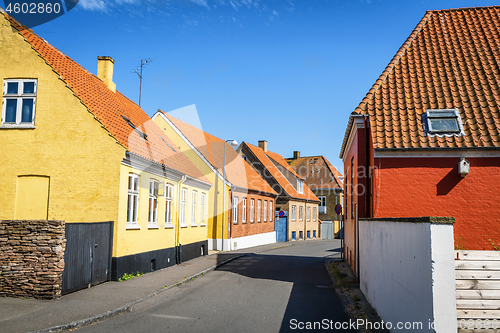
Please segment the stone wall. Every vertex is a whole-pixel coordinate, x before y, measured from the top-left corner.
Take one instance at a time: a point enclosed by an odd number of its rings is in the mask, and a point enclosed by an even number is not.
[[[64,267],[64,253],[66,241],[65,236],[65,221],[31,220],[1,220],[0,225],[0,296],[19,297],[31,297],[49,299],[61,296],[62,278]]]

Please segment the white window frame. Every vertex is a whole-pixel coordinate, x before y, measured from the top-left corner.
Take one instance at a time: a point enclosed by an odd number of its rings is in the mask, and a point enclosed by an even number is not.
[[[34,123],[36,108],[37,83],[37,79],[5,79],[4,82],[3,97],[2,110],[1,127],[30,128],[34,128]],[[22,107],[24,99],[33,99],[31,121],[27,122],[21,122],[22,116]],[[7,100],[16,100],[16,118],[14,123],[9,123],[5,122],[6,116]],[[24,83],[33,81],[34,85],[34,93],[28,94],[21,92],[24,88]],[[18,90],[16,94],[8,94],[7,91],[8,83],[18,83]]]
[[[301,206],[303,205],[299,206],[299,221],[303,221],[303,206]]]
[[[296,221],[296,205],[292,205],[291,212],[292,217],[291,215],[291,217],[292,221]]]
[[[264,200],[263,213],[264,217],[263,215],[263,221],[266,222],[267,222],[267,200]]]
[[[128,183],[128,190],[127,213],[127,220],[126,224],[128,228],[132,227],[136,228],[140,228],[138,225],[139,196],[140,182],[140,176],[129,172]]]
[[[317,196],[320,201],[319,207],[326,207],[326,196]]]
[[[234,224],[237,224],[238,222],[238,197],[235,197],[234,196],[233,201],[232,219],[232,220]]]
[[[202,192],[201,191],[200,200],[200,217],[201,219],[200,226],[206,226],[206,193]]]
[[[243,198],[242,201],[242,223],[246,223],[247,204],[247,198]]]
[[[250,223],[254,223],[255,207],[255,201],[252,197],[250,204],[251,202],[250,211]]]
[[[273,210],[273,202],[271,201],[269,201],[269,222],[272,222],[273,220],[274,211]]]
[[[173,213],[172,209],[173,209],[173,192],[174,187],[170,184],[166,184],[165,191],[165,195],[166,199],[165,200],[166,204],[165,211],[165,227],[173,227],[172,221]]]
[[[181,200],[180,205],[181,203],[180,216],[180,223],[181,227],[187,227],[186,221],[186,217],[187,193],[187,188],[182,188],[181,191]]]
[[[312,217],[313,221],[316,221],[317,217],[317,208],[315,207],[313,207],[313,215]]]
[[[158,180],[150,179],[149,186],[149,191],[148,214],[148,227],[150,228],[152,227],[156,228],[157,226],[158,204],[158,192],[159,184]]]
[[[311,219],[311,207],[306,207],[306,220],[308,223]]]
[[[261,201],[262,200],[258,199],[257,206],[257,222],[261,222]]]
[[[458,135],[459,136],[464,134],[462,122],[458,109],[437,109],[433,110],[427,110],[426,115],[428,131],[430,136],[438,135],[439,136],[445,135],[446,136]],[[438,130],[433,128],[432,120],[454,120],[457,127],[457,129],[453,130]]]
[[[304,190],[304,181],[300,179],[298,179],[297,182],[297,192],[301,194],[303,194]]]
[[[191,222],[191,226],[197,226],[197,201],[198,195],[197,191],[193,190],[192,193],[192,203]]]

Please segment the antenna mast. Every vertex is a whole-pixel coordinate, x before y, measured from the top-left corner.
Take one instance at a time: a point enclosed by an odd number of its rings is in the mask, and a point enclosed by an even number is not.
[[[148,63],[153,61],[149,58],[147,59],[141,59],[141,63],[138,69],[137,69],[133,72],[135,73],[139,76],[140,80],[139,98],[139,102],[138,104],[140,107],[141,103],[142,84],[143,74],[143,67]]]

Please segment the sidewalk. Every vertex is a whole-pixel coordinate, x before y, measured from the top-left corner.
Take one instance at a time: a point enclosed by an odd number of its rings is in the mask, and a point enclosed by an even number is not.
[[[0,297],[0,332],[20,333],[36,331],[47,332],[56,332],[73,328],[124,312],[131,306],[141,301],[176,285],[181,282],[186,282],[195,276],[204,274],[229,261],[249,253],[258,253],[280,247],[293,245],[293,243],[275,243],[229,252],[215,253],[150,273],[122,282],[107,282],[91,288],[81,290],[64,296],[56,300],[18,299],[14,298]]]

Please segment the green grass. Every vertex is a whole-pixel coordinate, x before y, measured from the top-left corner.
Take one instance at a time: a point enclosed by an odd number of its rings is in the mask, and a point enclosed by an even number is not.
[[[134,274],[135,273],[130,274],[126,273],[120,278],[119,279],[118,281],[121,282],[129,280],[135,277],[144,275],[145,274],[138,271]]]

